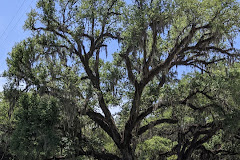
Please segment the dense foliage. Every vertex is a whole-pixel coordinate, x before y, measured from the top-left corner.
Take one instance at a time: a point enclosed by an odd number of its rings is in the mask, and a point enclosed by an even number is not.
[[[240,121],[240,103],[239,99],[240,79],[239,53],[235,46],[235,40],[240,27],[240,7],[238,2],[233,0],[137,0],[133,2],[116,0],[38,0],[37,9],[30,11],[24,27],[32,32],[32,36],[15,45],[7,58],[8,69],[4,74],[9,81],[5,88],[1,104],[1,138],[0,151],[14,159],[121,159],[125,160],[146,159],[188,160],[217,159],[239,159]],[[189,73],[181,77],[178,72],[182,70],[181,66],[186,66]],[[110,109],[115,109],[118,113],[112,113]]]

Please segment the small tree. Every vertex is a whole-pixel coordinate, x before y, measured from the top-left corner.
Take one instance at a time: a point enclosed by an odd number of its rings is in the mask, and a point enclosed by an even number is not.
[[[23,94],[19,100],[17,105],[18,109],[15,114],[15,120],[14,124],[15,128],[11,136],[11,141],[10,146],[12,153],[20,159],[44,159],[50,157],[55,156],[58,150],[59,136],[59,132],[57,126],[59,119],[59,109],[56,101],[52,97],[46,96],[40,98],[38,95],[31,95]]]

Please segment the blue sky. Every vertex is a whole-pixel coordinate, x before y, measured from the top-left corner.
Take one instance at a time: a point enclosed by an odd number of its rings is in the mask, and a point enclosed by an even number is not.
[[[6,61],[7,55],[11,50],[14,45],[30,35],[30,33],[26,31],[23,30],[24,21],[25,21],[27,17],[27,13],[32,9],[30,8],[35,7],[35,5],[37,0],[1,0],[0,11],[0,56],[1,54],[0,61],[0,73],[7,69]],[[0,91],[2,91],[2,87],[5,82],[6,84],[6,80],[4,78],[0,77]]]

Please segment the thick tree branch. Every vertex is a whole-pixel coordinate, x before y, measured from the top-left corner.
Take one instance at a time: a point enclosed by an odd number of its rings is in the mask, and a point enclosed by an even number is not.
[[[179,135],[182,135],[179,137],[178,138],[182,139],[182,141],[180,141],[184,143],[179,143],[178,146],[186,146],[184,147],[179,147],[182,149],[178,150],[178,159],[184,160],[189,158],[194,150],[195,150],[204,143],[210,140],[214,134],[216,134],[217,131],[221,129],[220,124],[221,123],[217,124],[212,122],[205,125],[190,126],[187,131]],[[186,138],[190,136],[190,139],[186,139]],[[190,140],[191,138],[191,142]]]
[[[149,73],[147,77],[142,80],[142,83],[145,84],[146,84],[153,79],[153,77],[161,71],[168,70],[169,70],[170,66],[172,62],[180,52],[186,48],[191,41],[193,37],[197,30],[195,27],[195,25],[192,25],[192,27],[188,34],[185,38],[182,39],[180,43],[176,43],[174,47],[170,52],[168,56],[165,61],[157,65],[156,67],[149,71]]]
[[[202,51],[211,51],[221,53],[231,57],[240,57],[240,54],[238,53],[230,53],[230,51],[235,51],[235,49],[233,48],[225,49],[219,48],[215,46],[209,46],[203,47],[195,46],[191,46],[187,48],[187,50],[191,50],[195,51],[193,50]]]
[[[152,30],[152,42],[153,40],[151,50],[149,55],[148,58],[146,65],[148,68],[152,62],[152,58],[155,53],[156,53],[157,49],[156,45],[157,43],[157,21],[156,23],[155,21],[151,23],[150,26]]]
[[[155,110],[161,108],[165,106],[168,106],[168,103],[164,101],[161,101],[161,100],[157,103],[152,105],[146,109],[146,110],[139,114],[139,116],[137,118],[136,123],[140,123],[144,118],[150,114]]]
[[[132,71],[132,64],[130,58],[128,56],[130,52],[131,52],[133,48],[131,47],[129,47],[126,52],[127,53],[121,54],[120,55],[125,61],[127,69],[129,79],[132,84],[135,85],[135,83],[137,83],[134,75]]]
[[[165,106],[174,105],[182,104],[186,104],[187,100],[188,100],[198,93],[199,91],[197,90],[195,91],[190,93],[185,99],[181,101],[171,102],[171,103],[167,101],[159,100],[159,102],[155,104],[153,104],[140,114],[139,115],[137,118],[136,123],[140,123],[144,118],[150,114],[155,110],[156,110]]]
[[[164,123],[172,124],[176,124],[178,121],[179,120],[171,119],[158,119],[160,120],[153,121],[146,125],[141,127],[138,132],[138,135],[140,135],[147,131],[147,130],[156,126],[157,125]]]
[[[103,117],[100,113],[93,112],[95,111],[88,110],[86,113],[86,115],[87,115],[95,122],[100,125],[103,130],[108,133],[109,136],[113,139],[117,146],[118,145],[120,144],[120,134],[119,134],[117,130],[116,132],[116,128],[112,127],[106,119],[107,118]]]

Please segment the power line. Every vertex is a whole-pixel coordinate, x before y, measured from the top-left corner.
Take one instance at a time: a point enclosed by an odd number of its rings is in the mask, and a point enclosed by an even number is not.
[[[1,40],[3,36],[13,21],[18,14],[18,13],[21,9],[26,1],[27,0],[24,0],[21,5],[19,9],[17,11],[15,15],[11,20],[9,24],[7,26],[3,33],[1,34],[0,38]]]
[[[6,39],[9,37],[9,33],[12,32],[17,25],[20,21],[24,15],[31,6],[34,0],[32,0],[28,7],[27,7],[23,13],[17,21],[11,30],[11,31],[6,34],[7,35],[2,43],[0,42],[2,45],[3,46],[5,46]],[[17,12],[16,13],[16,14],[12,19],[10,23],[9,23],[7,27],[2,34],[0,38],[1,39],[2,39],[4,35],[10,26],[14,19],[15,19],[19,12],[22,8],[24,4],[26,1],[27,0],[24,0],[21,5]],[[0,64],[0,68],[3,68],[1,67],[5,64],[2,64],[4,63]]]
[[[28,7],[27,7],[21,16],[13,27],[10,32],[12,32],[17,25],[20,21],[24,15],[24,13],[25,15],[27,11],[30,7],[34,0],[32,0]],[[7,34],[7,35],[3,42],[4,43],[9,36],[9,34]]]

